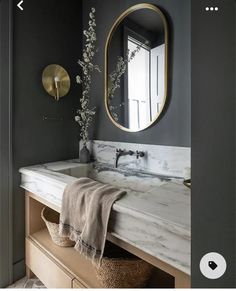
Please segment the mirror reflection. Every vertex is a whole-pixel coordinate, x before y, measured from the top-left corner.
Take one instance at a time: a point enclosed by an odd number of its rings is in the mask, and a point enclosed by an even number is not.
[[[106,51],[106,106],[108,114],[114,123],[123,130],[132,131],[139,131],[148,127],[156,121],[162,110],[166,99],[167,67],[167,26],[164,16],[158,8],[152,5],[135,5],[120,17],[114,25],[108,39]]]

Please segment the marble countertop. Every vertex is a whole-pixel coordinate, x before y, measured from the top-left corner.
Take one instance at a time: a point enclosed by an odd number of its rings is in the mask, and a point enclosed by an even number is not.
[[[27,167],[20,169],[21,177],[21,187],[45,199],[60,208],[61,206],[63,191],[67,184],[72,183],[79,177],[87,176],[104,183],[109,183],[127,191],[127,194],[113,205],[109,230],[113,235],[127,242],[157,258],[190,275],[190,247],[191,243],[190,206],[190,190],[182,184],[181,180],[162,177],[151,174],[141,172],[129,171],[122,169],[117,170],[106,164],[80,164],[78,160],[70,160]]]

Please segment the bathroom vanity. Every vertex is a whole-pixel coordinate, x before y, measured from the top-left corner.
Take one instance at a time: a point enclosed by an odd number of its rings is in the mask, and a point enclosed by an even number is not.
[[[55,245],[52,241],[41,217],[41,211],[45,205],[58,212],[62,211],[61,206],[63,191],[67,184],[74,182],[78,177],[89,177],[104,183],[109,183],[127,191],[127,194],[113,205],[110,220],[107,239],[113,243],[148,262],[156,268],[149,287],[165,287],[165,281],[172,282],[167,284],[168,287],[190,287],[190,242],[191,238],[190,223],[190,190],[182,184],[181,179],[171,179],[142,171],[128,170],[124,167],[117,169],[106,163],[96,162],[89,164],[80,164],[78,160],[66,161],[28,167],[20,169],[21,177],[21,187],[25,189],[26,197],[26,258],[27,274],[29,278],[34,274],[49,288],[88,288],[100,286],[95,274],[94,265],[72,248],[65,248]]]

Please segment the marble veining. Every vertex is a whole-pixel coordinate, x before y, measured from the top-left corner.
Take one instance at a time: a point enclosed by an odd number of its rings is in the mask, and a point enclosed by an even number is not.
[[[129,170],[124,166],[117,170],[108,163],[103,163],[97,162],[89,164],[80,164],[78,160],[65,161],[28,167],[20,169],[21,177],[21,187],[41,197],[60,208],[61,207],[63,191],[68,184],[74,182],[77,178],[87,176],[104,183],[112,184],[127,191],[127,195],[123,197],[113,205],[109,227],[109,232],[121,239],[157,258],[190,275],[190,242],[191,238],[190,213],[190,190],[182,184],[182,180],[179,177],[175,178],[169,176],[154,174],[145,171]]]
[[[46,289],[46,288],[40,280],[36,278],[31,279],[27,279],[27,277],[25,277],[17,281],[8,287],[6,288],[15,289],[13,288],[20,289]]]
[[[96,140],[89,143],[89,148],[93,154],[95,160],[101,163],[115,165],[115,157],[116,149],[123,149],[136,151],[136,150],[145,152],[145,157],[137,159],[133,156],[129,156],[121,157],[119,161],[119,166],[130,169],[136,169],[146,172],[154,173],[159,175],[172,177],[181,178],[185,177],[185,171],[191,167],[191,152],[190,148],[186,147],[161,146],[159,145],[138,144],[132,143],[116,142],[104,141]]]

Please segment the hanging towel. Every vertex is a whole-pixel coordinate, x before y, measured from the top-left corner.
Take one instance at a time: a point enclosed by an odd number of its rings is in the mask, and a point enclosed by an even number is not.
[[[63,194],[62,207],[60,218],[59,232],[63,237],[67,237],[76,242],[75,249],[87,257],[91,259],[94,264],[99,264],[103,255],[106,239],[109,218],[111,209],[114,202],[125,194],[127,193],[118,189],[110,185],[106,185],[88,178],[81,178],[72,184],[66,187]]]

